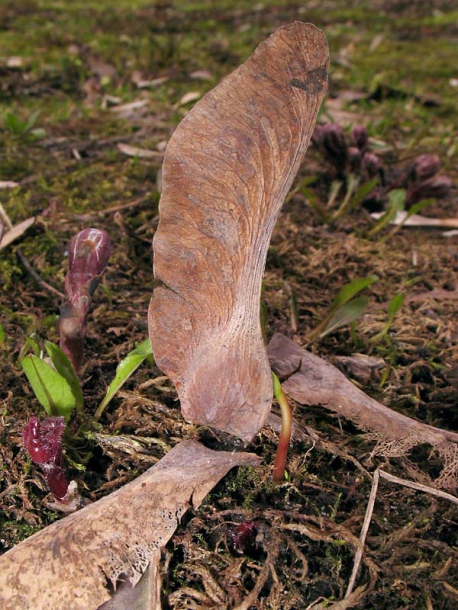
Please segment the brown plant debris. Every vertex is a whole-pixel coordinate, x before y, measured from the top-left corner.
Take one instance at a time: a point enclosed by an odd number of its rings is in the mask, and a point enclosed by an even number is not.
[[[372,454],[390,458],[404,456],[415,446],[425,444],[432,446],[439,454],[444,461],[441,475],[434,481],[437,486],[447,488],[455,488],[457,484],[458,450],[458,434],[422,423],[397,412],[383,405],[356,387],[334,366],[301,348],[292,341],[277,332],[270,340],[268,351],[273,370],[281,378],[287,377],[283,384],[285,391],[294,399],[303,404],[310,405],[319,404],[350,420],[357,426],[368,433],[366,437],[377,442]]]
[[[158,562],[161,554],[157,552],[169,539],[190,504],[196,509],[210,490],[235,465],[257,465],[260,458],[248,453],[215,452],[193,441],[184,441],[171,450],[161,461],[135,480],[112,494],[53,524],[13,548],[0,558],[0,607],[4,610],[47,610],[51,608],[94,609],[109,601],[120,583],[125,582],[123,590],[136,585],[153,558]],[[106,606],[119,609],[123,606]]]
[[[163,168],[163,190],[160,205],[160,223],[154,239],[154,276],[164,284],[154,291],[149,313],[149,331],[157,364],[176,384],[185,418],[196,423],[208,424],[249,440],[263,427],[269,412],[272,398],[272,380],[260,325],[259,307],[261,283],[269,242],[278,214],[306,151],[327,85],[328,51],[324,34],[312,25],[297,22],[280,28],[256,50],[248,60],[198,103],[177,128],[167,147]]]

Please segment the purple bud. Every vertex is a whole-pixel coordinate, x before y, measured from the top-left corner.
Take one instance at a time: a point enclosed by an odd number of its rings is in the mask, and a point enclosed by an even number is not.
[[[359,174],[361,167],[362,160],[361,158],[361,154],[360,150],[356,147],[353,146],[348,148],[348,162],[350,170],[353,174]]]
[[[419,156],[414,160],[413,171],[415,177],[419,180],[425,180],[432,177],[440,170],[441,164],[439,157],[436,155],[424,154]]]
[[[82,292],[87,294],[92,295],[108,262],[111,247],[109,235],[103,230],[91,228],[83,230],[71,239],[69,251],[69,270],[66,277],[66,289],[69,300],[72,301],[74,296]]]
[[[328,123],[323,127],[321,135],[321,146],[328,160],[335,168],[338,174],[342,175],[347,165],[348,159],[348,146],[345,131],[341,125],[333,123]]]
[[[369,146],[369,139],[367,131],[364,126],[356,126],[352,131],[350,137],[351,143],[359,149],[363,153],[367,151]]]
[[[433,198],[434,199],[441,199],[446,198],[450,194],[452,187],[452,180],[447,176],[433,176],[429,178],[413,185],[409,190],[406,197],[407,204],[411,205],[425,199]]]
[[[244,521],[237,526],[234,532],[232,532],[232,537],[235,549],[239,552],[248,554],[256,548],[256,537],[258,528],[254,521]]]
[[[362,162],[362,172],[368,179],[372,179],[380,175],[381,165],[379,157],[373,153],[369,152],[366,152],[363,157]]]
[[[25,426],[23,432],[23,444],[33,462],[40,466],[45,476],[49,489],[60,502],[65,498],[68,488],[68,483],[65,471],[63,466],[61,437],[65,428],[65,422],[63,417],[49,417],[42,421],[35,417],[31,417]]]
[[[69,269],[65,279],[65,285],[68,301],[61,306],[60,327],[60,347],[69,358],[76,372],[78,372],[81,366],[83,351],[83,343],[86,332],[87,317],[93,294],[106,267],[110,254],[111,247],[109,235],[103,230],[90,228],[80,232],[71,239],[69,251]]]

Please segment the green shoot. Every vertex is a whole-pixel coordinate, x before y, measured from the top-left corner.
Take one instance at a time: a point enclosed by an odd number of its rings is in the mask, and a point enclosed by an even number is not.
[[[273,479],[275,483],[281,483],[284,479],[287,454],[291,437],[292,427],[292,414],[290,406],[284,393],[280,382],[277,376],[272,371],[274,395],[278,402],[280,407],[282,420],[282,426],[276,455],[273,473]]]
[[[360,318],[365,312],[369,304],[369,298],[366,296],[360,296],[349,301],[337,309],[322,332],[319,335],[320,339],[324,337],[340,328],[349,324]]]
[[[69,359],[63,351],[55,344],[49,341],[45,341],[45,348],[56,370],[68,383],[75,399],[75,406],[77,410],[82,411],[84,402],[83,394],[81,388],[79,380]]]
[[[384,241],[394,236],[404,225],[409,218],[418,213],[424,208],[430,204],[434,202],[434,199],[425,199],[412,205],[405,215],[401,222],[392,228],[388,235],[382,240]]]
[[[344,325],[354,321],[362,315],[367,307],[368,303],[365,298],[361,298],[352,300],[354,296],[369,286],[378,281],[378,277],[374,275],[370,275],[365,278],[358,278],[343,286],[339,293],[335,299],[328,314],[318,326],[309,333],[308,339],[313,340],[319,337],[323,337]]]
[[[406,189],[395,189],[389,192],[389,198],[386,211],[368,233],[369,237],[376,235],[392,221],[396,218],[397,214],[405,208],[406,194]]]
[[[372,337],[370,340],[371,343],[377,343],[381,340],[385,338],[388,332],[392,325],[394,319],[396,315],[400,310],[404,303],[405,297],[405,293],[399,293],[391,300],[388,306],[388,316],[387,321],[381,331]]]
[[[23,358],[21,365],[38,400],[45,410],[48,416],[62,416],[67,422],[73,410],[76,406],[77,402],[70,385],[66,379],[61,375],[50,365],[42,359],[32,354]]]
[[[359,186],[359,178],[351,174],[347,178],[347,192],[343,201],[339,208],[333,213],[333,220],[336,220],[357,207],[362,204],[367,195],[372,192],[379,182],[379,178],[375,178],[366,182]]]
[[[142,342],[121,361],[117,367],[115,377],[108,387],[106,394],[96,411],[93,420],[98,421],[106,407],[120,388],[142,363],[148,356],[152,355],[151,343],[149,339],[147,339]]]
[[[0,349],[6,349],[6,334],[3,325],[0,324]]]

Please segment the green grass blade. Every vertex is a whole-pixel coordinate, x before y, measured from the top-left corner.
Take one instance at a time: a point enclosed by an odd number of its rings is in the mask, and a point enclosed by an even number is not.
[[[84,399],[79,380],[69,359],[59,346],[49,341],[45,341],[45,348],[58,373],[67,381],[72,391],[74,397],[77,410],[81,411],[83,409]]]
[[[354,321],[362,316],[365,312],[369,304],[369,298],[365,296],[360,296],[346,303],[337,309],[325,328],[319,335],[322,338],[340,328]]]
[[[76,401],[71,388],[67,380],[63,377],[52,367],[43,360],[33,355],[29,355],[22,359],[22,367],[38,400],[49,416],[63,416],[67,422],[72,412],[76,405]]]
[[[152,354],[151,344],[148,338],[141,343],[122,360],[117,367],[115,377],[108,387],[105,397],[99,406],[94,416],[95,422],[99,419],[104,410],[116,393],[147,357]]]
[[[354,297],[358,293],[367,287],[378,281],[378,276],[374,275],[370,275],[364,278],[357,278],[345,285],[344,285],[335,299],[332,306],[332,310],[335,311],[344,304]]]

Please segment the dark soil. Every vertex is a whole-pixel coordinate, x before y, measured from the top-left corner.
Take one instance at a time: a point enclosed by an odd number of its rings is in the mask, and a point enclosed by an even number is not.
[[[296,19],[314,22],[328,34],[332,60],[329,96],[319,121],[342,123],[348,134],[354,125],[365,125],[387,175],[396,177],[418,154],[437,154],[443,162],[441,172],[456,181],[456,60],[457,20],[451,3],[352,2],[346,9],[339,3],[267,2],[254,8],[252,3],[180,2],[120,2],[115,10],[90,1],[85,10],[50,1],[18,0],[0,6],[0,33],[5,46],[0,52],[0,181],[15,181],[20,186],[0,189],[0,201],[14,224],[37,214],[36,224],[0,254],[0,473],[0,549],[1,553],[62,516],[44,506],[47,490],[42,474],[25,455],[20,436],[28,417],[43,413],[19,365],[27,337],[58,342],[57,320],[61,300],[47,285],[63,293],[68,241],[73,234],[87,225],[107,229],[114,245],[108,269],[93,299],[82,379],[87,421],[75,416],[67,429],[65,450],[69,476],[77,481],[81,494],[94,501],[136,477],[182,439],[194,438],[215,449],[241,449],[240,442],[219,433],[183,421],[173,386],[152,363],[143,365],[110,403],[98,426],[91,421],[121,358],[147,336],[146,314],[153,287],[151,243],[158,221],[161,158],[126,157],[116,145],[125,144],[159,152],[191,105],[182,96],[196,90],[201,95],[244,60],[274,28]],[[344,195],[341,190],[334,208],[326,208],[335,173],[320,151],[312,145],[280,216],[269,251],[263,295],[269,335],[278,330],[342,369],[366,392],[392,408],[432,425],[458,431],[458,348],[457,307],[458,236],[444,236],[442,229],[385,229],[370,233],[376,222],[362,204],[332,219]],[[278,434],[267,427],[246,448],[263,457],[262,468],[232,470],[195,512],[189,511],[163,554],[163,608],[232,608],[254,591],[250,609],[329,607],[345,595],[376,467],[433,486],[441,467],[432,447],[421,447],[404,458],[381,460],[371,457],[372,448],[351,422],[340,420],[322,408],[293,405],[295,420],[315,433],[292,442],[284,485],[274,485],[271,478]],[[455,504],[381,480],[353,603],[334,606],[385,609],[453,609],[458,607],[458,512]],[[310,340],[310,333],[324,319],[343,284],[372,274],[380,278],[364,292],[371,300],[365,315],[320,339]],[[383,366],[361,380],[339,358],[357,353],[383,358]],[[420,213],[437,218],[457,217],[455,188],[443,199],[436,199]],[[384,337],[371,341],[387,324],[389,302],[402,291],[406,298]],[[24,256],[44,283],[37,282],[24,265]],[[118,107],[133,101],[146,102],[135,108]],[[154,82],[139,89],[138,80]]]

